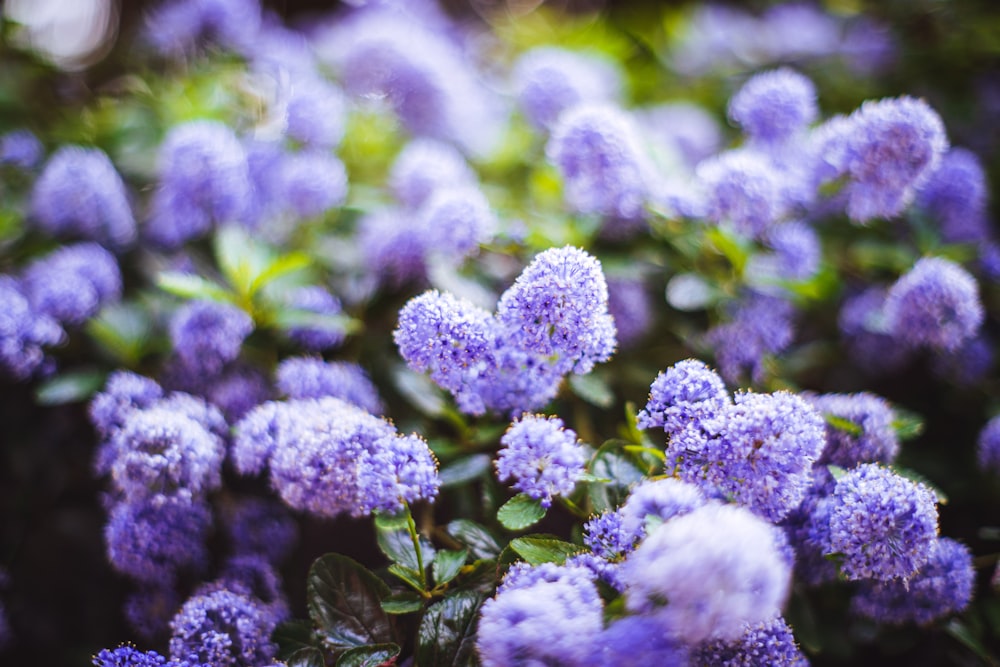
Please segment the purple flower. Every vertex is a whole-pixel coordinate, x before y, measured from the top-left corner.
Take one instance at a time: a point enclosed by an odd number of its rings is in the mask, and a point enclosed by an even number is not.
[[[926,257],[921,259],[889,289],[884,306],[884,313],[887,329],[900,341],[911,347],[928,347],[941,350],[955,350],[964,342],[976,336],[985,317],[976,280],[961,266],[947,259],[936,257]]]
[[[790,345],[794,337],[794,307],[790,302],[776,296],[753,293],[734,304],[730,321],[712,327],[706,334],[706,342],[713,347],[721,375],[729,382],[735,384],[740,383],[748,372],[753,383],[761,383],[765,376],[765,358],[783,351]]]
[[[170,655],[175,659],[194,654],[200,660],[217,667],[252,667],[268,664],[277,651],[277,645],[271,642],[271,634],[276,624],[276,620],[263,603],[247,595],[221,589],[202,595],[191,596],[171,621]]]
[[[813,228],[802,222],[793,221],[780,224],[771,228],[766,236],[765,244],[774,250],[775,275],[781,279],[798,281],[810,278],[818,271],[822,255],[820,240]]]
[[[571,666],[589,665],[597,648],[596,641],[603,627],[601,600],[593,583],[587,577],[561,578],[554,581],[542,579],[525,586],[503,591],[482,605],[477,634],[477,648],[484,667],[501,667],[513,664],[557,664]]]
[[[343,204],[347,197],[348,179],[345,167],[339,159],[324,152],[309,150],[283,156],[276,174],[279,182],[276,186],[286,209],[303,218],[317,217],[328,210]]]
[[[524,116],[538,129],[548,130],[555,124],[562,112],[584,102],[589,103],[615,102],[620,96],[621,76],[612,62],[593,56],[555,47],[537,47],[521,55],[512,72],[514,92]]]
[[[282,583],[280,575],[269,560],[265,556],[258,554],[241,554],[229,558],[222,568],[219,576],[211,582],[198,587],[197,594],[204,595],[220,590],[224,590],[244,595],[262,603],[268,613],[279,623],[288,619],[291,614],[287,599],[282,591]]]
[[[756,667],[764,665],[771,667],[807,667],[810,663],[796,643],[791,629],[781,615],[770,620],[752,625],[747,625],[743,634],[733,641],[713,641],[699,646],[695,652],[695,662],[705,667]]]
[[[346,401],[376,415],[384,411],[377,389],[361,366],[348,362],[327,362],[317,358],[295,357],[287,359],[280,363],[276,371],[277,385],[280,391],[291,399],[300,399],[333,397]]]
[[[203,43],[211,43],[242,53],[251,52],[261,24],[261,11],[259,0],[178,0],[164,3],[147,17],[145,37],[154,48],[163,55],[176,56],[184,55]]]
[[[938,517],[934,493],[925,486],[911,481],[875,464],[863,464],[845,474],[838,482],[831,497],[832,504],[829,521],[830,543],[827,553],[838,554],[841,559],[841,573],[849,579],[908,580],[927,562],[938,531]]]
[[[103,649],[93,657],[92,664],[96,667],[202,667],[201,665],[185,660],[180,661],[167,659],[155,651],[148,651],[144,652],[130,645],[122,645],[115,649]]]
[[[928,561],[909,580],[864,581],[852,600],[851,608],[854,613],[884,624],[899,625],[910,623],[925,625],[932,623],[950,614],[959,613],[965,610],[972,598],[976,575],[969,549],[959,542],[946,538],[938,538],[931,544]]]
[[[794,70],[783,68],[753,75],[730,100],[728,111],[729,118],[740,126],[752,141],[764,144],[777,144],[787,141],[800,132],[818,116],[815,85],[807,78]]]
[[[622,531],[629,546],[628,551],[632,550],[631,545],[642,538],[659,524],[691,512],[706,504],[707,499],[698,486],[673,478],[648,480],[636,485],[619,511]]]
[[[636,535],[625,529],[622,511],[607,511],[600,515],[592,518],[584,525],[584,542],[590,549],[592,553],[600,558],[608,560],[617,559],[633,550],[635,543]]]
[[[10,165],[25,170],[32,169],[40,163],[44,156],[44,147],[35,135],[29,130],[22,129],[8,132],[0,136],[0,165]]]
[[[790,568],[778,550],[777,529],[744,509],[730,505],[708,504],[687,514],[673,518],[654,529],[627,559],[622,567],[622,576],[626,584],[625,599],[628,612],[655,620],[658,631],[691,642],[713,639],[734,640],[742,634],[745,625],[766,621],[779,613],[789,590]]]
[[[174,313],[170,321],[169,333],[174,351],[187,367],[209,374],[218,374],[224,366],[238,357],[244,339],[254,330],[253,320],[242,310],[233,305],[205,300],[195,300],[184,304]]]
[[[30,204],[30,214],[42,230],[54,236],[81,238],[98,242],[114,249],[121,249],[133,242],[136,235],[136,224],[129,203],[125,185],[108,156],[100,149],[75,146],[63,146],[51,156],[33,187]]]
[[[289,138],[309,148],[325,150],[336,148],[344,135],[346,123],[346,102],[340,89],[320,77],[310,76],[296,78],[291,83],[287,105],[286,134]]]
[[[151,201],[151,216],[145,228],[147,238],[163,248],[174,249],[193,239],[203,235],[214,225],[243,220],[253,213],[247,209],[253,195],[246,152],[232,130],[221,122],[202,120],[176,126],[169,131],[160,148],[158,163],[160,181]]]
[[[830,529],[829,518],[832,502],[828,497],[836,485],[832,476],[825,467],[817,465],[814,469],[813,482],[799,506],[790,512],[780,524],[795,554],[795,579],[806,586],[817,586],[836,581],[838,576],[836,563],[825,556],[829,542]]]
[[[236,471],[242,475],[259,475],[267,465],[271,455],[278,445],[280,435],[290,429],[290,415],[285,403],[276,401],[269,401],[258,406],[250,411],[236,424],[233,445],[230,451],[230,456]]]
[[[646,667],[650,665],[660,665],[666,667],[683,667],[688,665],[688,650],[682,639],[674,638],[664,633],[655,620],[642,616],[627,616],[613,620],[601,634],[599,640],[600,652],[594,663],[602,667]]]
[[[238,555],[261,555],[273,564],[278,564],[289,555],[298,540],[298,528],[296,522],[284,506],[271,500],[257,497],[245,497],[223,507],[222,512],[222,526],[230,541],[232,552]]]
[[[977,461],[980,469],[989,474],[1000,476],[1000,415],[989,420],[979,433],[977,440]]]
[[[977,156],[970,151],[954,147],[944,155],[939,166],[930,176],[917,195],[917,204],[939,223],[942,237],[946,242],[979,242],[987,240],[990,235],[990,224],[986,216],[988,189],[986,175]]]
[[[122,427],[128,414],[134,410],[148,407],[163,397],[163,389],[153,380],[129,371],[119,370],[109,375],[102,391],[92,399],[89,409],[90,420],[102,437],[106,438]]]
[[[217,407],[228,422],[234,423],[255,407],[273,397],[273,392],[269,379],[256,367],[248,364],[236,363],[229,366],[218,376],[209,378],[201,377],[201,386],[192,389],[193,392],[205,397],[211,404]],[[180,364],[177,370],[194,372],[186,364]]]
[[[962,387],[975,387],[991,376],[996,361],[994,352],[995,346],[991,339],[980,332],[980,335],[966,341],[955,350],[938,352],[932,360],[931,370],[937,376],[944,379],[953,384]]]
[[[32,262],[24,271],[23,280],[24,289],[36,311],[67,325],[79,325],[96,314],[104,306],[119,300],[122,292],[122,276],[116,259],[112,254],[96,243],[82,243],[62,247],[47,255]]]
[[[502,294],[497,307],[497,320],[505,329],[507,344],[547,357],[556,357],[554,365],[558,373],[589,373],[595,363],[607,361],[614,351],[617,342],[613,320],[608,312],[608,294],[606,282],[599,261],[582,250],[568,246],[539,253],[511,286]]]
[[[487,200],[477,186],[457,187],[441,187],[428,197],[419,210],[415,223],[422,231],[427,249],[427,253],[448,258],[460,259],[477,253],[480,244],[488,242],[495,235],[498,224]]]
[[[323,316],[335,316],[343,314],[340,300],[326,289],[320,286],[307,286],[293,289],[286,294],[286,304],[295,309]],[[346,336],[343,328],[332,324],[321,323],[317,325],[306,325],[290,328],[287,333],[292,341],[304,349],[316,352],[339,346]]]
[[[576,482],[583,473],[586,460],[585,450],[578,444],[575,431],[564,429],[562,419],[525,414],[520,419],[513,422],[501,439],[501,446],[495,463],[498,479],[502,482],[513,479],[516,490],[540,501],[543,507],[550,507],[554,496],[571,494]]]
[[[497,594],[502,594],[510,591],[529,588],[541,582],[565,582],[578,589],[590,598],[590,584],[594,583],[595,575],[588,568],[568,563],[561,565],[552,562],[533,565],[521,561],[513,564],[506,572],[501,583],[497,589]]]
[[[853,221],[863,223],[876,217],[896,217],[910,204],[918,187],[933,173],[947,148],[948,142],[941,119],[925,102],[909,97],[902,97],[866,102],[839,126],[834,138],[826,146],[821,158],[839,174],[846,177],[847,213]]]
[[[546,147],[546,157],[562,174],[565,190],[565,198],[571,209],[581,214],[597,215],[619,221],[638,221],[645,217],[644,207],[649,195],[653,168],[629,116],[616,107],[596,104],[580,104],[559,116]]]
[[[41,368],[46,359],[43,347],[58,345],[65,340],[65,333],[56,321],[43,313],[36,312],[18,282],[9,276],[0,275],[0,372],[16,380],[26,380]]]
[[[401,204],[409,209],[416,210],[439,188],[475,186],[477,181],[475,172],[469,167],[461,153],[449,144],[429,138],[416,138],[408,143],[397,156],[390,170],[388,182],[390,189]]]
[[[378,281],[398,287],[415,283],[426,284],[426,264],[427,240],[423,229],[417,226],[413,219],[414,213],[390,208],[378,210],[362,217],[358,223],[358,245],[366,267],[375,272]]]
[[[698,165],[696,175],[706,192],[707,206],[706,217],[715,224],[729,225],[740,234],[756,238],[763,237],[770,228],[786,214],[788,206],[783,188],[782,174],[764,154],[748,150],[736,150],[723,153]]]
[[[208,554],[205,544],[212,523],[211,512],[205,502],[177,496],[154,495],[142,498],[135,502],[119,502],[111,510],[104,531],[108,560],[116,570],[140,582],[155,583],[173,582],[180,569],[201,569],[207,564]]]
[[[658,375],[651,385],[647,405],[637,415],[638,427],[643,429],[662,428],[668,434],[678,432],[689,426],[699,426],[702,422],[712,420],[720,416],[732,403],[722,379],[711,369],[699,360],[689,359],[678,362]]]
[[[890,404],[881,397],[865,392],[851,394],[833,394],[805,395],[806,399],[821,413],[827,417],[826,430],[827,444],[819,460],[819,464],[831,464],[845,468],[852,468],[860,463],[892,463],[899,451],[900,444],[893,424],[895,416]],[[841,419],[849,424],[840,424]]]

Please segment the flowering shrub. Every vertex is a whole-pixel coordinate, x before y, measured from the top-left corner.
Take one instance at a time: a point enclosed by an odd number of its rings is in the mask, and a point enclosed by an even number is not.
[[[62,107],[34,117],[30,100],[15,103],[0,79],[0,365],[5,469],[0,581],[0,653],[41,664],[58,643],[97,666],[638,665],[972,664],[997,662],[1000,423],[994,340],[1000,319],[1000,250],[990,217],[989,178],[996,146],[928,84],[897,89],[909,55],[887,23],[845,5],[833,15],[810,3],[778,4],[754,14],[723,5],[564,15],[540,6],[515,17],[478,3],[479,16],[451,16],[432,2],[352,2],[312,21],[286,23],[253,0],[162,0],[122,35],[121,72],[93,87],[77,86],[101,69],[60,74],[14,45],[0,51],[25,81],[57,80]],[[47,615],[45,586],[63,566],[74,578],[111,584],[98,596],[63,587],[54,596],[104,630],[70,640]],[[60,537],[68,525],[87,548],[36,546],[35,522]],[[62,559],[59,566],[30,562],[42,551]],[[50,505],[69,511],[48,525]]]

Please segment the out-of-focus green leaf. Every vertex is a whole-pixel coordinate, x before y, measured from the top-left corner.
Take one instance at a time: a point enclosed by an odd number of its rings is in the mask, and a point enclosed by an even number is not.
[[[513,539],[510,544],[511,548],[531,565],[537,565],[550,562],[560,564],[564,563],[568,557],[586,550],[582,546],[567,542],[548,536],[533,535]]]
[[[153,328],[150,319],[142,309],[135,305],[120,303],[103,308],[99,314],[87,323],[86,331],[101,347],[127,366],[136,366],[145,353],[152,336]]]
[[[827,424],[838,430],[849,434],[853,436],[859,436],[863,434],[863,428],[851,420],[824,412],[823,417]]]
[[[581,398],[591,404],[601,408],[608,408],[614,403],[614,394],[609,385],[595,373],[584,375],[570,375],[569,384],[574,393]]]
[[[157,278],[157,284],[162,290],[185,299],[204,299],[224,303],[236,303],[234,294],[218,284],[193,274],[177,272],[162,272]]]
[[[36,401],[42,405],[59,405],[87,400],[103,387],[106,377],[104,371],[84,371],[66,372],[44,382],[36,391]]]
[[[465,484],[481,477],[491,468],[492,459],[489,455],[480,453],[463,457],[442,468],[438,474],[443,488]]]
[[[311,566],[307,581],[307,599],[310,616],[325,644],[336,652],[371,644],[389,643],[395,639],[394,627],[391,617],[381,608],[381,601],[390,595],[388,586],[362,565],[345,556],[332,553],[319,557]]]

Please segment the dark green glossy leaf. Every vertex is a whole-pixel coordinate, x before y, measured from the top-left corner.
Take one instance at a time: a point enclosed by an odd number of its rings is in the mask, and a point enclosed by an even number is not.
[[[383,527],[376,523],[376,535],[379,548],[390,560],[416,572],[420,570],[416,550],[410,535],[406,528],[390,528]]]
[[[336,667],[377,667],[393,661],[400,654],[400,647],[392,642],[359,647],[345,652],[336,663]]]
[[[389,596],[388,586],[372,573],[355,561],[339,554],[326,554],[315,561],[310,569],[307,584],[307,598],[310,616],[327,645],[335,651],[348,649],[360,646],[389,642],[394,639],[394,629],[391,619],[381,607],[381,600]]]
[[[510,547],[530,564],[535,565],[550,562],[560,564],[564,563],[569,556],[582,552],[585,547],[546,536],[527,536],[516,538],[510,542]]]
[[[281,660],[287,660],[290,656],[303,649],[316,648],[318,643],[313,631],[313,626],[311,622],[303,620],[289,620],[278,625],[272,634],[272,639],[278,646],[277,658]]]
[[[453,667],[474,665],[478,664],[475,646],[475,631],[480,607],[486,598],[484,594],[468,591],[462,591],[449,596],[429,608],[422,617],[418,632],[416,662],[420,666]]]
[[[447,532],[453,537],[467,547],[474,558],[483,560],[495,558],[500,554],[501,548],[495,538],[482,526],[470,520],[464,519],[457,519],[447,524]]]
[[[312,647],[307,647],[299,650],[290,655],[286,660],[288,667],[325,667],[325,662],[323,654],[319,649]]]
[[[536,523],[546,515],[546,509],[542,507],[541,502],[524,494],[518,494],[499,508],[497,518],[502,525],[510,530],[520,530],[528,527]]]
[[[474,454],[457,460],[441,469],[439,475],[442,487],[458,486],[472,481],[481,477],[491,469],[492,459],[488,454]]]
[[[424,585],[421,581],[418,572],[395,563],[389,566],[388,571],[395,576],[419,592],[424,591]]]
[[[614,394],[609,385],[600,377],[594,373],[584,375],[570,375],[569,384],[574,393],[585,401],[600,408],[609,408],[614,402]]]
[[[42,405],[58,405],[88,400],[91,396],[102,388],[105,382],[106,374],[101,371],[79,371],[63,373],[47,381],[36,390],[36,401]]]
[[[996,664],[989,652],[978,638],[971,632],[969,628],[958,619],[954,619],[945,626],[945,630],[948,634],[975,654],[987,664]]]
[[[424,598],[415,592],[407,591],[403,591],[382,600],[381,606],[388,614],[404,614],[414,612],[423,608]]]
[[[435,585],[440,585],[446,583],[454,578],[458,573],[464,564],[468,555],[468,550],[463,549],[459,551],[443,550],[437,552],[432,564],[432,569]]]

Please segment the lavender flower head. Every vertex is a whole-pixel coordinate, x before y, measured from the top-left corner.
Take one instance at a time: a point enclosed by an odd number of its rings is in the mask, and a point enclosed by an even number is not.
[[[876,464],[863,464],[845,474],[838,482],[831,497],[832,505],[829,522],[830,544],[827,553],[839,554],[841,558],[841,573],[849,579],[907,580],[914,576],[929,558],[938,530],[938,519],[935,494],[927,487],[904,478]]]
[[[1000,415],[989,420],[979,433],[977,440],[977,461],[980,469],[989,474],[1000,476]]]
[[[348,362],[326,362],[319,358],[293,357],[281,362],[276,370],[277,386],[281,392],[291,399],[301,399],[331,397],[338,398],[374,414],[382,413],[384,409],[377,389],[361,366]]]
[[[477,634],[477,648],[484,667],[501,667],[512,664],[554,664],[577,666],[589,664],[596,649],[596,640],[603,627],[601,600],[592,581],[584,577],[570,579],[561,578],[554,581],[540,580],[524,587],[517,587],[502,592],[482,605]]]
[[[819,460],[819,464],[830,464],[850,469],[860,463],[892,463],[899,451],[900,445],[893,423],[895,416],[889,403],[880,397],[866,392],[851,394],[824,394],[805,397],[821,413],[828,417],[826,428],[827,444]],[[849,424],[841,424],[841,419]]]
[[[972,598],[976,575],[969,549],[959,542],[946,538],[938,538],[932,543],[928,560],[913,577],[905,581],[899,580],[863,582],[851,603],[852,612],[884,624],[899,625],[910,623],[925,625],[932,623],[950,614],[959,613],[965,610]]]
[[[0,373],[16,380],[26,380],[42,367],[46,359],[44,347],[59,345],[65,338],[65,333],[56,321],[48,316],[35,310],[17,281],[9,276],[0,275]]]
[[[686,102],[671,102],[643,110],[639,117],[644,135],[650,136],[664,144],[676,147],[684,158],[685,164],[691,168],[718,152],[722,142],[722,133],[715,117],[701,106]]]
[[[751,382],[761,383],[765,376],[765,360],[767,356],[779,353],[790,345],[794,337],[794,306],[782,297],[753,293],[734,303],[730,321],[714,326],[706,333],[705,341],[713,347],[721,376],[731,383],[737,384],[743,381],[745,375],[749,375]]]
[[[714,419],[721,415],[732,402],[720,376],[699,360],[689,359],[680,361],[659,374],[651,385],[647,405],[637,414],[637,424],[640,429],[662,428],[668,434],[678,432],[689,426],[699,426],[703,422]]]
[[[202,501],[193,501],[184,497],[156,495],[141,498],[134,502],[119,502],[111,509],[104,533],[108,559],[113,568],[139,582],[156,583],[173,582],[181,569],[201,569],[207,564],[208,554],[205,544],[212,522],[210,508]]]
[[[343,137],[347,120],[346,102],[342,91],[334,85],[319,77],[310,76],[296,78],[292,82],[286,109],[286,136],[305,147],[323,150],[335,149]]]
[[[497,308],[497,319],[507,330],[509,343],[546,357],[556,355],[555,367],[559,373],[573,372],[579,374],[589,373],[595,363],[607,361],[615,350],[616,334],[613,320],[608,312],[608,294],[606,282],[599,261],[582,250],[568,246],[539,253],[500,299]]]
[[[422,230],[428,251],[436,256],[462,258],[478,253],[479,245],[487,242],[495,235],[498,225],[497,220],[487,200],[478,187],[469,186],[460,188],[440,188],[427,198],[419,210],[416,225]]]
[[[818,111],[815,86],[807,77],[790,69],[783,68],[754,75],[730,100],[728,111],[729,118],[742,128],[751,141],[763,144],[779,144],[792,138],[818,117]]]
[[[888,330],[901,342],[911,347],[927,347],[940,350],[954,350],[977,334],[985,316],[976,280],[961,266],[947,259],[936,257],[927,257],[920,260],[889,289],[884,306],[884,314]]]
[[[414,210],[419,208],[438,188],[474,186],[477,181],[475,173],[469,166],[460,152],[448,143],[428,138],[416,138],[409,142],[397,156],[390,170],[388,185],[399,202],[404,206]]]
[[[774,250],[775,270],[777,277],[788,280],[804,280],[810,278],[818,271],[822,255],[819,237],[813,228],[803,222],[791,221],[774,226],[768,232],[765,243]]]
[[[594,555],[600,558],[608,560],[615,560],[632,551],[636,541],[636,535],[625,528],[623,515],[621,511],[607,511],[600,515],[592,518],[584,525],[584,542]]]
[[[639,540],[661,523],[694,511],[707,503],[706,497],[697,486],[674,478],[666,478],[655,480],[648,480],[641,483],[634,488],[619,511],[620,516],[621,530],[632,542]]]
[[[425,230],[414,224],[413,213],[393,208],[385,208],[365,215],[358,222],[358,245],[366,265],[378,268],[377,281],[399,287],[415,283],[426,284],[427,267],[426,256],[428,250]]]
[[[583,473],[586,456],[584,448],[578,444],[575,431],[565,429],[561,419],[527,414],[512,423],[501,439],[501,447],[495,463],[498,479],[502,482],[513,479],[516,490],[540,501],[543,507],[550,507],[554,496],[568,495],[572,492],[576,482]]]
[[[79,325],[96,314],[104,306],[119,300],[122,292],[122,276],[116,259],[112,254],[96,243],[83,243],[61,247],[48,255],[32,262],[24,271],[23,284],[26,293],[38,313],[46,315],[65,325]]]
[[[160,54],[177,57],[190,52],[204,43],[216,44],[224,48],[242,53],[250,53],[261,24],[261,9],[259,0],[176,0],[164,3],[150,14],[147,20],[145,34],[147,40]]]
[[[342,162],[334,156],[320,150],[305,150],[300,152],[283,155],[277,170],[275,186],[286,210],[302,218],[316,217],[331,209],[343,204],[347,197],[348,187],[348,178],[346,170]]]
[[[855,366],[873,375],[898,369],[907,362],[913,350],[905,346],[901,346],[889,332],[884,315],[886,288],[875,285],[845,299],[841,307],[838,319],[838,326]]]
[[[169,660],[155,651],[141,651],[133,646],[124,644],[114,649],[103,649],[93,657],[92,664],[96,667],[205,667],[201,664],[185,660]]]
[[[510,591],[529,588],[540,582],[565,582],[580,590],[589,598],[590,594],[590,585],[594,580],[594,573],[587,568],[567,561],[565,564],[547,563],[532,565],[525,562],[515,562],[506,572],[501,583],[497,589],[497,594],[502,594]]]
[[[627,611],[655,620],[659,632],[691,642],[713,639],[734,640],[742,634],[745,623],[755,624],[771,619],[779,613],[788,593],[790,576],[789,566],[778,550],[777,529],[744,509],[730,505],[708,504],[690,513],[673,518],[654,529],[627,559],[622,567],[622,576],[627,586],[625,596]]]
[[[612,63],[601,58],[556,47],[537,47],[522,55],[515,65],[512,76],[515,96],[524,115],[532,125],[541,130],[548,130],[555,124],[562,112],[581,103],[613,103],[620,97],[621,76]]]
[[[108,156],[100,149],[75,146],[63,146],[50,157],[32,190],[30,204],[30,215],[44,232],[57,237],[81,238],[98,242],[114,249],[121,249],[132,243],[136,236],[136,223],[129,203],[125,185]]]
[[[948,243],[986,241],[990,235],[986,209],[988,193],[988,186],[985,173],[978,157],[970,151],[959,148],[952,148],[944,156],[940,164],[921,189],[917,197],[917,204],[939,223],[942,238]]]
[[[835,139],[828,144],[823,158],[848,180],[845,190],[848,216],[855,222],[863,223],[878,217],[893,217],[900,214],[913,200],[916,190],[935,170],[948,145],[943,123],[938,115],[923,101],[908,97],[866,102],[841,125]]]
[[[567,204],[576,212],[623,221],[634,221],[643,219],[645,203],[649,197],[653,168],[630,118],[617,107],[595,104],[579,104],[558,118],[546,147],[546,157],[560,172],[563,178]]]
[[[761,238],[788,211],[780,172],[764,154],[744,149],[725,152],[698,165],[695,175],[706,192],[707,207],[706,216],[714,224],[729,225],[740,234],[753,238]]]
[[[201,120],[176,126],[169,131],[161,146],[158,161],[160,181],[151,201],[151,216],[144,230],[149,239],[163,248],[174,249],[206,233],[213,225],[241,220],[248,215],[247,204],[253,196],[246,152],[232,130],[221,122]]]
[[[216,374],[227,364],[238,357],[244,339],[252,332],[254,327],[252,319],[242,310],[233,305],[205,300],[196,300],[183,304],[171,318],[169,332],[174,351],[186,366],[210,374]]]
[[[645,667],[651,665],[660,665],[674,667],[683,667],[690,664],[688,658],[689,650],[683,640],[671,637],[662,632],[655,620],[642,616],[627,616],[612,621],[602,633],[598,641],[600,652],[594,664],[604,667]]]
[[[44,148],[40,141],[31,131],[23,129],[10,131],[0,136],[0,166],[9,165],[25,170],[32,169],[40,163],[44,156]]]
[[[295,309],[323,316],[337,316],[342,314],[342,305],[339,299],[322,286],[306,286],[290,290],[286,296],[286,304]],[[323,322],[315,326],[306,325],[290,328],[287,333],[290,339],[305,350],[316,352],[336,347],[342,343],[345,337],[345,332],[341,326]]]
[[[756,667],[764,665],[771,667],[807,667],[810,663],[796,643],[791,629],[782,616],[777,616],[771,620],[752,625],[748,624],[740,637],[733,641],[712,641],[698,647],[694,653],[697,664],[707,667]]]
[[[194,654],[200,660],[217,667],[251,667],[268,664],[277,651],[277,645],[271,642],[271,634],[276,624],[276,620],[263,603],[249,596],[222,589],[205,594],[191,596],[171,621],[170,655],[174,660]]]
[[[91,422],[102,437],[106,438],[122,427],[128,414],[133,410],[148,407],[163,396],[163,390],[154,380],[128,371],[118,370],[109,375],[102,391],[93,398],[88,409]]]

